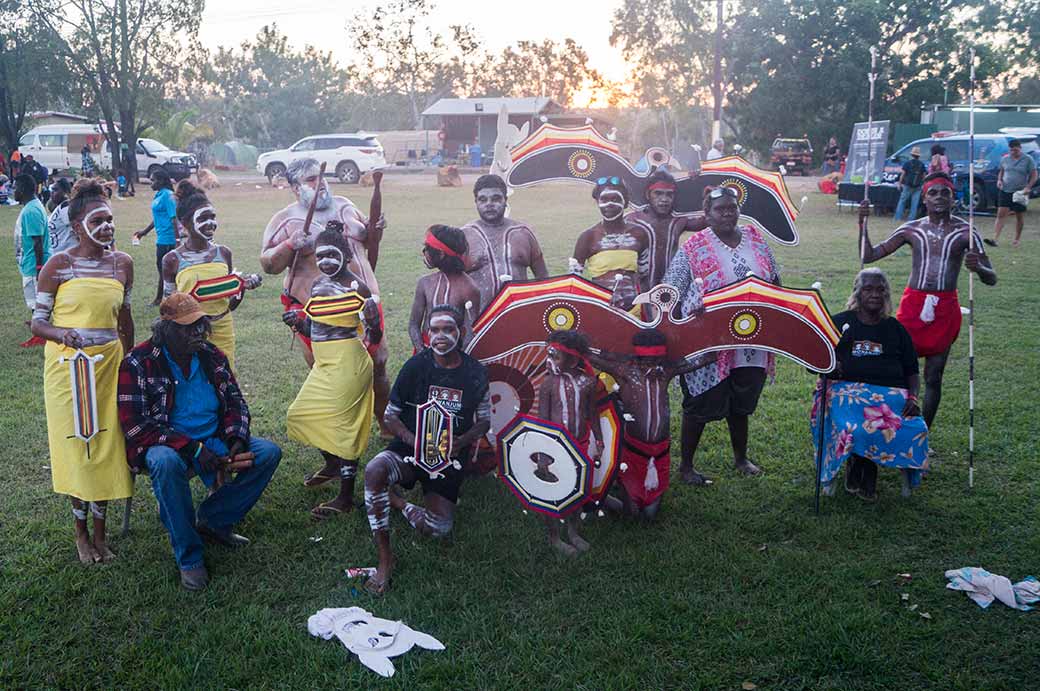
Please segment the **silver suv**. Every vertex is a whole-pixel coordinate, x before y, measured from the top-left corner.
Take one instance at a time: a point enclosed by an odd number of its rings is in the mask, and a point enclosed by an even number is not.
[[[257,170],[271,181],[275,177],[282,176],[290,163],[301,158],[313,158],[326,165],[326,171],[333,172],[341,182],[352,184],[357,183],[363,173],[386,167],[383,147],[375,136],[362,133],[316,135],[303,138],[287,149],[265,152],[258,157]]]

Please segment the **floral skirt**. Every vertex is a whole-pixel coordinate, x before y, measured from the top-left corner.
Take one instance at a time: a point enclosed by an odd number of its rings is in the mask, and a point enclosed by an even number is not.
[[[869,459],[880,466],[910,470],[910,479],[913,486],[919,484],[922,472],[928,469],[928,428],[922,416],[907,418],[900,416],[908,396],[906,389],[878,386],[856,382],[828,381],[828,405],[823,438],[822,482],[827,485],[834,480],[846,460],[853,454]],[[818,417],[821,389],[818,383],[814,398],[810,426],[815,451],[819,440]]]

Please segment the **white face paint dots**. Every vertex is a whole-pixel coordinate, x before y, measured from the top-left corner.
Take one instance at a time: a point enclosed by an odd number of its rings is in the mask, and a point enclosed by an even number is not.
[[[110,248],[114,241],[115,228],[112,218],[112,210],[107,204],[95,208],[86,214],[81,224],[85,235],[94,244],[106,249]]]
[[[319,270],[326,275],[333,276],[339,273],[345,262],[343,252],[337,247],[333,245],[322,245],[317,247],[315,251],[316,261]]]
[[[207,205],[196,210],[193,215],[192,224],[195,232],[208,240],[213,237],[218,227],[216,216],[216,211],[214,207]],[[208,214],[209,218],[202,218]]]

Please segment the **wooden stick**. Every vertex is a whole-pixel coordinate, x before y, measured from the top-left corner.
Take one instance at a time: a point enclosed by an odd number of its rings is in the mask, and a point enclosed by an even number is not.
[[[326,169],[326,164],[324,161],[320,166],[318,184],[317,188],[309,206],[308,212],[306,216],[303,228],[305,235],[309,235],[311,223],[316,209],[316,205],[321,192],[321,188],[324,183],[324,177]],[[294,256],[289,271],[289,283],[284,292],[292,300],[292,289],[295,284],[297,263],[299,258],[299,251],[294,249]],[[295,328],[291,328],[290,352],[293,349],[297,332]]]
[[[326,169],[326,163],[322,162],[320,168],[318,185],[308,210],[303,227],[305,235],[309,235],[310,227],[316,208],[317,201],[320,195],[321,187],[324,183],[324,177]],[[296,276],[296,269],[300,251],[294,250],[294,257],[290,269],[289,284],[285,292],[291,296]]]

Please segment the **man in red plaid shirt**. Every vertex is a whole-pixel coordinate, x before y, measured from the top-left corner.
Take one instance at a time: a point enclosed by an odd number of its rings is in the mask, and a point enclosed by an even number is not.
[[[119,418],[126,440],[128,461],[133,469],[149,474],[163,523],[168,532],[184,587],[195,591],[208,585],[208,574],[203,562],[202,539],[229,547],[243,547],[249,540],[231,531],[262,495],[281,459],[281,449],[270,441],[251,436],[249,412],[225,354],[208,342],[209,320],[193,297],[183,293],[173,293],[162,302],[152,337],[134,348],[120,366],[118,389]],[[194,510],[189,480],[196,473],[212,493]]]

